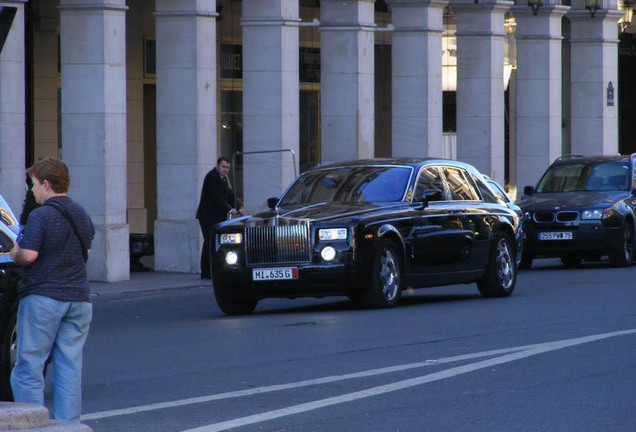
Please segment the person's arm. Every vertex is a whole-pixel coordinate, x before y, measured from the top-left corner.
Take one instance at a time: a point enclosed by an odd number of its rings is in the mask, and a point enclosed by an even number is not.
[[[10,255],[15,263],[22,265],[29,265],[33,263],[37,258],[40,252],[27,249],[20,248],[17,243],[10,251]]]

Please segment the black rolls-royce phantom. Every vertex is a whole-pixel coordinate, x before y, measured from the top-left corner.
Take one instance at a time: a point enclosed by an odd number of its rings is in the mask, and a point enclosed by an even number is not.
[[[442,159],[372,159],[330,164],[316,167],[301,174],[280,198],[269,199],[270,211],[223,222],[215,227],[210,255],[215,296],[220,309],[227,314],[244,314],[252,312],[260,299],[275,297],[290,298],[310,296],[346,295],[364,307],[390,307],[398,304],[403,289],[476,282],[481,295],[489,297],[509,296],[515,287],[520,233],[518,215],[499,203],[477,170],[468,164]]]
[[[15,362],[16,352],[16,328],[17,306],[17,288],[20,277],[19,269],[10,256],[9,252],[13,247],[19,232],[18,220],[2,196],[0,194],[0,401],[9,401],[13,400],[9,379],[11,371]]]

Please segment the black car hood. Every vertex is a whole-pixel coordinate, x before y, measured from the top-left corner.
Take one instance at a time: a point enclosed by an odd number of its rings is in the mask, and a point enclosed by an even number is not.
[[[294,221],[324,221],[347,220],[371,216],[388,211],[397,211],[403,209],[409,208],[410,204],[405,202],[387,203],[360,203],[325,202],[301,207],[289,208],[279,208],[275,211],[268,211],[259,213],[223,223],[224,226],[233,225],[261,226],[264,225],[289,225],[294,224]]]
[[[604,205],[609,206],[619,201],[628,197],[629,193],[622,191],[601,192],[585,191],[583,192],[551,193],[544,193],[522,196],[517,203],[524,211],[537,211],[554,210],[557,206],[561,210],[587,208],[598,208]]]

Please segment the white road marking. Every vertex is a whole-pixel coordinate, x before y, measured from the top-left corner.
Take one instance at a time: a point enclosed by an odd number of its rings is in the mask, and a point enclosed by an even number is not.
[[[485,368],[568,347],[620,336],[635,334],[636,329],[628,330],[544,343],[507,348],[401,365],[364,371],[348,374],[331,376],[285,384],[275,385],[180,400],[88,414],[82,416],[81,421],[87,421],[163,409],[272,392],[323,384],[358,378],[374,376],[424,367],[499,355],[503,356],[453,368],[443,371],[343,395],[231,420],[208,425],[181,432],[210,432],[221,431],[287,416],[396,391],[451,377]]]
[[[636,329],[602,334],[539,344],[531,348],[494,358],[466,365],[455,367],[447,370],[396,382],[342,395],[323,399],[232,420],[221,422],[183,431],[181,432],[218,432],[275,419],[348,402],[401,390],[431,382],[453,377],[478,370],[518,360],[543,353],[614,337],[632,334],[636,333]]]
[[[329,376],[308,380],[290,383],[260,387],[199,397],[183,399],[179,400],[114,410],[105,411],[81,415],[81,421],[87,421],[111,417],[127,415],[156,410],[209,402],[220,400],[247,396],[278,391],[330,383],[352,379],[374,376],[441,364],[475,359],[476,358],[494,356],[522,350],[534,347],[535,345],[516,347],[481,352],[439,359],[368,370],[342,375]]]

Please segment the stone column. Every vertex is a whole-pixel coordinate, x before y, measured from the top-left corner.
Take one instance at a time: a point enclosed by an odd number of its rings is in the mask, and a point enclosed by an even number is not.
[[[129,233],[126,220],[126,65],[125,0],[60,0],[62,100],[62,157],[69,166],[71,177],[70,195],[86,208],[92,218],[96,228],[96,235],[88,265],[89,280],[120,281],[129,279]]]
[[[352,159],[369,158],[374,156],[374,7],[374,0],[322,0],[320,8],[321,54],[321,147],[323,163]]]
[[[470,163],[503,185],[504,179],[504,80],[503,76],[504,64],[504,15],[513,2],[497,0],[480,0],[477,4],[472,0],[452,0],[451,5],[457,17],[457,156],[459,160]]]
[[[392,10],[392,21],[394,28],[392,35],[392,156],[431,157],[442,157],[444,152],[442,134],[442,54],[443,10],[448,1],[442,0],[389,0]]]
[[[618,56],[617,52],[618,36],[617,23],[624,12],[618,11],[615,0],[601,0],[601,8],[595,12],[592,18],[590,11],[585,9],[585,0],[572,0],[572,6],[566,17],[570,22],[570,75],[571,153],[576,154],[614,154],[618,152]]]
[[[198,222],[195,217],[203,180],[207,172],[215,166],[217,154],[216,113],[216,0],[155,0],[156,30],[157,124],[157,216],[154,229],[155,249],[155,270],[187,272],[194,273],[199,271],[202,239]]]
[[[299,147],[299,11],[298,0],[243,0],[241,24],[243,31],[243,152],[291,149],[295,155],[296,171],[294,167],[294,159],[290,152],[245,155],[243,159],[244,185],[244,203],[249,213],[265,209],[267,198],[279,196],[293,180],[298,167]]]
[[[562,148],[562,17],[570,7],[558,5],[558,0],[551,0],[555,3],[547,2],[534,14],[532,9],[526,4],[526,0],[518,0],[520,5],[513,7],[517,25],[516,41],[517,49],[517,64],[516,95],[517,104],[516,117],[516,179],[515,183],[520,191],[527,185],[535,185],[547,167],[561,154]]]
[[[25,172],[25,58],[24,31],[24,4],[26,0],[0,1],[0,8],[15,8],[2,11],[7,16],[13,15],[13,20],[10,28],[0,30],[0,183],[2,190],[0,191],[18,217],[21,211],[24,196]],[[3,46],[1,36],[5,34],[6,38]]]

